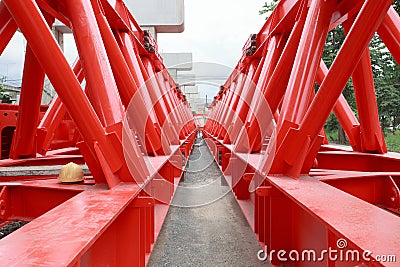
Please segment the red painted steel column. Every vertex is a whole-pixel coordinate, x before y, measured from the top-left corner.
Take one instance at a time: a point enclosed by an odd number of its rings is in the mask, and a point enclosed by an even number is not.
[[[36,140],[36,129],[39,122],[39,115],[42,97],[45,74],[44,70],[40,67],[35,55],[28,44],[26,50],[23,75],[22,80],[20,99],[16,129],[14,134],[12,146],[10,152],[10,158],[17,159],[21,158],[36,157],[36,152],[35,142]],[[50,29],[54,21],[54,18],[45,13],[44,16]]]
[[[8,10],[3,1],[1,1],[0,4],[0,29],[3,29],[8,23],[12,17]]]
[[[102,122],[104,126],[110,126],[122,120],[122,109],[117,89],[100,31],[98,27],[93,9],[89,0],[71,0],[66,2],[69,15],[75,40],[88,87],[87,94],[99,118]]]
[[[184,140],[187,136],[189,133],[186,126],[187,119],[186,115],[186,111],[184,109],[184,103],[179,97],[181,93],[179,93],[178,89],[174,88],[173,91],[172,97],[174,102],[175,108],[175,110],[174,108],[176,114],[179,119],[179,126],[178,128],[180,129],[179,134],[179,138],[180,140]]]
[[[118,89],[123,105],[127,108],[131,99],[134,94],[138,89],[138,85],[136,84],[131,76],[130,72],[117,43],[115,39],[111,29],[104,15],[99,9],[97,1],[94,2],[92,1],[95,14],[104,45],[110,62],[111,68],[113,72]]]
[[[352,75],[352,79],[354,88],[354,91],[360,124],[361,136],[361,146],[362,152],[386,153],[387,150],[382,130],[380,124],[373,76],[369,49],[367,48],[361,57],[359,62]],[[353,19],[350,19],[343,24],[345,30],[347,33],[350,27],[349,23],[353,22]]]
[[[228,108],[229,106],[229,111],[226,116],[227,116],[225,121],[227,122],[225,128],[226,126],[227,134],[222,142],[225,144],[230,144],[233,142],[232,137],[232,130],[234,122],[234,119],[237,115],[238,105],[240,101],[240,97],[244,88],[245,78],[245,74],[238,72],[236,79],[235,77],[236,82],[236,86],[234,88],[233,96],[230,104],[225,107]]]
[[[140,89],[134,96],[142,99],[146,107],[147,112],[149,119],[147,120],[146,129],[151,127],[155,130],[149,130],[149,138],[154,138],[153,142],[146,143],[146,152],[152,154],[161,149],[161,131],[157,118],[155,115],[149,96],[146,91],[142,87],[146,86],[145,75],[139,65],[140,57],[136,54],[137,50],[134,45],[132,41],[133,37],[128,34],[120,32],[116,34],[117,39],[119,43],[120,48],[124,56],[125,60],[136,83]],[[160,140],[159,142],[154,140]]]
[[[14,132],[13,142],[10,153],[10,158],[17,159],[22,158],[35,157],[36,153],[34,146],[36,133],[36,129],[38,122],[45,75],[44,71],[37,65],[39,65],[34,54],[28,44],[26,51],[23,76],[21,88],[21,95],[19,107],[16,131]]]
[[[336,1],[332,0],[317,0],[311,2],[302,35],[299,45],[289,81],[287,90],[283,101],[282,112],[277,126],[279,131],[288,131],[281,128],[286,121],[290,123],[300,124],[312,100],[316,75],[326,39],[332,14]]]
[[[374,33],[383,19],[390,5],[391,1],[379,1],[367,0],[364,4],[344,43],[323,82],[304,119],[299,128],[298,135],[295,132],[287,137],[278,152],[279,156],[275,158],[273,169],[274,173],[280,172],[284,172],[295,177],[299,175],[300,171],[297,167],[292,170],[283,171],[283,157],[290,150],[291,158],[296,159],[297,165],[304,161],[305,154],[300,151],[306,149],[305,146],[312,144],[322,128],[347,82],[368,45]],[[299,153],[303,153],[301,157],[304,159],[299,158]],[[294,141],[298,146],[293,146]]]
[[[157,74],[158,81],[160,85],[162,90],[162,98],[164,102],[167,109],[167,116],[168,120],[171,124],[172,129],[174,133],[173,139],[170,140],[171,144],[178,145],[179,143],[179,134],[178,134],[180,130],[178,126],[178,120],[175,111],[175,107],[173,103],[172,96],[172,88],[168,80],[161,74],[168,74],[165,69],[163,72],[158,75]]]
[[[17,25],[6,7],[3,1],[1,1],[0,4],[0,56],[17,30]]]
[[[172,87],[167,81],[167,86],[171,86],[170,92],[170,95],[173,108],[172,113],[174,117],[175,115],[177,125],[176,129],[178,136],[179,139],[183,140],[185,139],[187,135],[186,130],[184,126],[185,122],[185,118],[183,113],[182,115],[182,107],[181,107],[183,103],[177,98],[177,92],[176,85]]]
[[[214,122],[213,129],[211,133],[219,139],[219,137],[225,136],[226,132],[226,124],[225,115],[227,111],[228,113],[230,108],[229,103],[229,98],[227,90],[222,92],[220,89],[221,95],[220,93],[220,98],[216,106],[216,113],[214,118]]]
[[[40,122],[37,128],[37,153],[45,155],[50,146],[50,144],[54,135],[55,131],[60,124],[62,120],[67,112],[67,109],[57,94],[52,100],[50,105],[47,110]],[[78,57],[73,65],[73,71],[79,83],[83,83],[82,82],[84,78],[82,68]]]
[[[221,124],[222,126],[218,136],[218,139],[224,139],[224,138],[227,134],[227,125],[229,125],[230,121],[228,121],[228,117],[227,114],[228,112],[232,112],[232,110],[230,110],[230,106],[234,97],[236,87],[237,83],[234,81],[230,84],[229,89],[225,90],[223,99],[220,101],[222,101],[221,108]]]
[[[292,30],[281,55],[278,62],[276,67],[264,90],[264,97],[268,102],[272,113],[276,112],[280,104],[285,93],[292,69],[293,64],[299,44],[305,21],[306,12],[304,11],[301,13],[303,14],[300,18],[295,24]]]
[[[147,115],[148,111],[140,94],[135,95],[139,89],[127,64],[110,28],[103,14],[96,8],[95,14],[104,42],[106,50],[110,59],[111,66],[114,74],[115,80],[118,86],[118,90],[121,97],[121,100],[126,109],[132,109],[127,112],[134,114],[134,119],[137,129],[146,129],[143,131],[138,131],[141,141],[147,146],[145,147],[153,149],[156,151],[161,149],[161,144],[160,137],[154,128],[150,119]],[[132,100],[134,104],[129,105]],[[141,114],[141,116],[135,115],[137,114]]]
[[[166,86],[162,71],[162,72],[157,73],[155,78],[156,78],[158,84],[159,92],[158,101],[164,106],[165,112],[165,121],[163,125],[161,125],[163,129],[163,133],[164,132],[168,131],[170,133],[169,140],[170,144],[174,145],[178,145],[179,143],[179,135],[178,132],[180,131],[175,128],[176,122],[174,119],[174,114],[170,114],[172,110],[168,92],[170,91],[166,88]]]
[[[381,26],[378,29],[378,33],[382,40],[390,51],[390,52],[400,66],[400,18],[396,11],[395,11],[393,7],[390,7],[382,22]]]
[[[260,63],[261,73],[256,85],[256,88],[251,103],[251,107],[246,120],[246,126],[241,131],[239,135],[238,140],[235,145],[235,151],[246,153],[253,152],[260,152],[262,145],[262,137],[267,129],[265,124],[269,124],[270,120],[268,119],[269,107],[263,104],[267,104],[264,98],[263,92],[265,88],[265,85],[270,78],[275,68],[282,49],[279,45],[282,36],[275,36],[277,35],[271,37],[267,47],[266,48],[266,55],[264,55]]]
[[[167,118],[168,111],[163,100],[162,95],[161,88],[158,82],[157,75],[155,71],[152,63],[149,58],[145,57],[142,59],[144,66],[148,72],[149,78],[146,84],[153,104],[153,109],[155,110],[162,132],[167,138],[169,142],[174,139],[176,135],[171,127],[170,123],[168,121],[168,116]]]
[[[262,66],[259,66],[259,60],[255,59],[249,64],[248,70],[244,76],[244,83],[241,96],[240,96],[234,118],[232,122],[232,129],[230,133],[231,143],[235,144],[241,130],[244,125],[245,127],[246,118],[248,114],[250,107],[251,102],[256,86],[255,82],[258,80],[261,70]]]
[[[361,151],[360,125],[357,119],[343,95],[342,93],[339,98],[334,107],[334,112],[339,122],[342,126],[345,132],[354,151]],[[328,70],[322,59],[320,65],[318,72],[317,79],[318,84],[321,85],[327,74]]]
[[[122,32],[118,32],[114,34],[122,53],[133,77],[135,82],[139,88],[145,84],[145,80],[144,79],[143,74],[139,66],[136,53],[137,53],[137,50],[132,40],[133,36],[129,33]]]

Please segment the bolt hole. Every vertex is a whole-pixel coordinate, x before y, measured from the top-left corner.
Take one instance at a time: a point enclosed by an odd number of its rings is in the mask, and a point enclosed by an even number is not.
[[[6,113],[3,113],[4,116],[8,116],[8,113],[4,112]]]

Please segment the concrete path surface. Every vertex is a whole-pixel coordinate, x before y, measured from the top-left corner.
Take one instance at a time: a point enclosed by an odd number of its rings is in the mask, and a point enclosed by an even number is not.
[[[185,181],[180,183],[155,246],[147,266],[266,266],[267,262],[262,262],[257,259],[257,253],[260,247],[253,232],[248,224],[233,195],[226,184],[222,174],[203,139],[199,137],[196,141],[190,158],[186,174]]]

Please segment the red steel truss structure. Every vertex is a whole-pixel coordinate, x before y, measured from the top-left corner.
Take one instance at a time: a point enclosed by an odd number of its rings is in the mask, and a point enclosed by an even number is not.
[[[166,70],[157,49],[156,43],[149,33],[142,31],[122,1],[92,0],[55,1],[39,0],[0,0],[0,55],[4,50],[17,30],[21,31],[27,41],[19,107],[5,104],[1,105],[2,155],[1,166],[50,165],[64,164],[71,161],[79,164],[86,163],[91,173],[82,184],[59,184],[54,177],[28,176],[0,177],[0,227],[14,220],[30,221],[30,223],[0,241],[0,265],[37,266],[45,265],[52,266],[144,266],[166,214],[197,132],[197,127],[185,97]],[[52,34],[51,29],[56,18],[72,30],[78,53],[75,63],[70,66]],[[49,107],[41,107],[41,95],[46,74],[57,93]]]
[[[378,262],[380,255],[393,255],[400,260],[400,154],[388,153],[379,120],[369,49],[369,43],[375,32],[379,35],[396,61],[400,64],[400,20],[390,1],[358,0],[281,0],[258,34],[252,35],[244,46],[243,55],[234,71],[216,96],[203,132],[242,209],[260,242],[271,250],[288,252],[292,250],[316,249],[317,253],[330,248],[338,250],[339,246],[338,240],[346,240],[348,250],[354,250],[362,253],[368,250],[373,253],[370,259],[359,258],[348,261],[335,261],[326,257],[319,261],[305,263],[294,260],[273,259],[274,264],[290,264],[302,266],[397,266],[398,263]],[[329,70],[321,58],[328,32],[340,25],[344,27],[346,38]],[[335,114],[348,137],[351,147],[340,147],[327,144],[323,128],[331,111]],[[358,116],[354,114],[341,92],[351,77],[353,82]]]
[[[30,221],[26,225],[0,241],[0,265],[99,266],[145,266],[162,224],[194,141],[197,126],[184,96],[164,67],[155,42],[147,32],[142,31],[121,0],[1,0],[0,5],[0,55],[19,28],[27,41],[20,101],[20,106],[1,105],[1,166],[56,165],[71,162],[87,164],[91,174],[80,184],[58,184],[56,177],[24,176],[0,177],[0,226],[15,220]],[[387,151],[379,121],[368,45],[373,35],[377,32],[396,61],[400,62],[400,19],[388,0],[281,0],[259,33],[250,37],[244,48],[241,60],[216,97],[202,132],[260,243],[275,251],[301,251],[313,249],[319,256],[324,250],[356,251],[361,255],[370,250],[369,257],[299,261],[274,257],[271,263],[301,266],[363,266],[398,265],[393,262],[379,262],[379,256],[393,256],[400,261],[400,155]],[[72,30],[78,51],[78,59],[70,66],[50,31],[56,18]],[[329,70],[321,59],[327,33],[342,24],[347,37]],[[351,148],[328,145],[323,126],[332,110],[346,132]],[[48,108],[41,106],[40,102],[45,74],[58,93]],[[351,76],[358,109],[356,117],[341,93]]]

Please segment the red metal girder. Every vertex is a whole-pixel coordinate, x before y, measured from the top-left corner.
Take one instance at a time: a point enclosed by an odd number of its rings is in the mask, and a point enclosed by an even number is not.
[[[228,134],[224,136],[224,143],[231,143],[232,139],[230,135],[232,130],[232,123],[235,115],[236,117],[237,115],[238,106],[240,99],[240,97],[242,93],[243,87],[245,80],[245,75],[238,73],[236,83],[236,85],[232,88],[233,92],[232,101],[231,99],[230,103],[221,104],[221,108],[227,109],[228,111],[227,115],[223,115],[225,116],[224,122],[224,126],[227,131]]]
[[[31,158],[14,160],[12,159],[4,159],[0,161],[0,166],[36,166],[59,165],[64,165],[70,162],[73,162],[77,164],[85,164],[85,162],[82,156],[82,155],[73,155],[68,154],[64,155],[60,155],[54,154],[56,155],[49,154],[48,157]],[[25,177],[21,177],[21,179],[28,179]],[[16,180],[18,179],[14,179],[12,180]]]
[[[151,110],[151,106],[148,95],[143,93],[138,94],[136,93],[130,101],[134,101],[140,103],[132,104],[132,108],[128,110],[134,111],[137,106],[138,108],[144,106],[140,102],[144,102],[146,112],[143,114],[149,114],[148,118],[144,125],[148,135],[145,137],[142,136],[142,139],[149,139],[145,141],[146,149],[148,153],[154,153],[161,149],[161,139],[159,126],[155,115],[153,110]],[[119,40],[119,45],[121,50],[124,55],[125,60],[130,69],[131,74],[134,78],[135,82],[140,88],[146,84],[144,74],[141,69],[139,65],[138,57],[134,54],[135,50],[132,41],[131,35],[124,33],[119,33],[117,36],[117,40]],[[141,92],[146,90],[140,90]]]
[[[282,110],[277,128],[281,131],[282,124],[286,121],[297,124],[299,124],[304,116],[312,100],[316,75],[328,31],[330,21],[336,2],[337,1],[324,1],[312,1],[307,16],[292,70],[285,96],[283,100]]]
[[[265,85],[272,75],[276,67],[276,65],[283,48],[283,39],[282,35],[276,35],[271,37],[267,47],[265,49],[266,53],[258,65],[261,70],[259,81],[255,81],[256,85],[255,91],[250,104],[250,109],[246,121],[246,126],[242,129],[236,142],[236,151],[241,152],[259,152],[262,147],[262,141],[266,134],[265,132],[268,128],[267,124],[273,120],[267,118],[270,112],[268,105],[264,97],[264,93]],[[268,64],[264,63],[268,62]]]
[[[361,140],[361,150],[364,152],[386,153],[387,150],[382,130],[380,124],[375,90],[369,50],[367,47],[352,75],[352,79],[354,88],[354,92],[358,113],[358,117],[360,122]],[[349,18],[343,25],[346,32],[350,29],[350,23],[354,21]]]
[[[234,143],[238,137],[241,129],[245,124],[245,121],[250,108],[251,101],[256,87],[255,82],[257,82],[261,71],[261,67],[258,60],[254,58],[249,65],[248,69],[244,75],[243,80],[243,89],[239,95],[235,115],[232,121],[232,126],[230,132],[228,128],[229,139]]]
[[[122,119],[122,110],[116,85],[103,41],[96,19],[93,8],[89,0],[67,1],[67,8],[72,26],[76,44],[81,61],[82,67],[85,73],[85,77],[87,86],[87,94],[96,113],[104,127],[119,123]],[[86,20],[81,20],[83,16]]]
[[[112,2],[105,0],[98,1],[90,0],[93,6],[98,5],[100,6],[111,29],[114,31],[128,32],[133,30],[137,31],[141,29],[139,28],[132,29],[131,24],[130,26],[130,21],[127,15],[129,12],[126,7],[122,1],[118,1]]]
[[[106,260],[111,263],[118,259],[107,258],[111,255],[115,253],[115,249],[109,249],[109,252],[102,256],[97,249],[100,244],[105,245],[113,239],[115,241],[107,245],[113,244],[117,245],[122,243],[116,241],[113,236],[109,236],[106,230],[112,228],[108,231],[114,232],[111,225],[113,221],[117,219],[119,215],[125,208],[137,195],[138,190],[138,186],[131,186],[121,190],[103,190],[85,191],[79,194],[53,209],[44,215],[38,218],[0,242],[0,252],[3,263],[8,262],[15,264],[22,264],[26,263],[37,264],[46,263],[56,265],[61,264],[65,266],[74,264],[78,261],[82,261],[83,265],[87,261]],[[46,239],[40,238],[43,232],[49,232]],[[120,224],[121,230],[126,228],[127,224]],[[117,235],[122,238],[130,232],[123,231],[124,235]],[[61,244],[63,248],[63,252],[57,251]],[[64,214],[68,214],[68,219],[67,221]],[[122,262],[127,256],[121,258]],[[64,234],[68,232],[68,237]],[[49,249],[55,249],[51,252]],[[45,229],[52,229],[51,231]]]
[[[376,176],[340,178],[335,179],[321,180],[328,184],[333,186],[360,199],[377,206],[388,210],[395,213],[400,214],[400,206],[399,191],[398,186],[395,181],[395,178],[398,182],[398,177],[393,177],[389,175],[387,176]]]
[[[18,27],[5,5],[4,2],[0,2],[0,51],[0,55],[1,55],[9,42],[14,35],[17,30]]]
[[[334,106],[334,112],[345,132],[354,151],[361,151],[361,143],[360,128],[360,124],[354,113],[344,97],[342,93]],[[317,81],[320,86],[327,75],[328,70],[323,60],[321,60],[317,76]]]
[[[45,73],[43,69],[39,67],[39,63],[30,47],[28,45],[26,52],[20,98],[20,103],[16,128],[13,138],[13,144],[10,153],[10,157],[15,159],[35,156],[36,152],[35,145],[36,133],[36,129],[39,119],[39,114],[42,97],[42,93],[44,84]],[[53,17],[45,13],[44,15],[50,29],[52,26],[54,21]]]
[[[400,171],[399,161],[400,159],[398,156],[386,156],[371,154],[356,153],[356,152],[349,154],[342,151],[320,151],[317,156],[318,164],[318,168],[325,169],[338,170],[342,170],[370,172],[389,172],[391,171],[396,172]]]
[[[116,266],[132,265],[137,266],[145,266],[154,242],[160,230],[168,209],[169,204],[180,178],[182,163],[180,151],[176,145],[176,150],[170,160],[165,161],[165,157],[149,157],[152,167],[150,177],[146,182],[151,191],[147,191],[146,186],[141,187],[131,184],[118,185],[112,191],[103,185],[94,185],[80,184],[64,185],[57,183],[56,179],[7,183],[0,183],[0,219],[5,220],[20,219],[33,221],[0,241],[0,252],[2,263],[9,262],[20,265],[33,264],[43,264],[73,266],[77,264],[93,266],[106,263]],[[192,133],[185,144],[189,151],[196,135]],[[168,197],[153,199],[168,193]],[[40,201],[44,196],[48,201]],[[63,252],[58,251],[61,245]]]
[[[265,98],[268,102],[270,107],[271,112],[274,113],[278,109],[279,103],[281,103],[283,97],[289,80],[292,68],[287,66],[293,66],[294,59],[296,54],[297,48],[299,44],[305,21],[306,9],[301,13],[303,14],[295,24],[292,30],[280,57],[276,67],[272,75],[267,84],[263,90]]]
[[[106,159],[111,168],[115,172],[123,167],[119,157],[111,143],[106,138],[103,128],[86,97],[83,93],[72,71],[42,18],[41,14],[37,7],[33,2],[29,1],[29,3],[24,2],[24,8],[20,8],[21,3],[13,0],[11,4],[6,2],[8,9],[13,11],[13,15],[22,31],[26,37],[31,48],[34,52],[43,69],[45,70],[50,80],[56,89],[59,95],[79,129],[84,139],[87,141],[88,149],[91,153],[86,155],[88,158],[97,156],[93,146],[93,140],[96,140],[104,153],[116,155],[116,157]],[[105,178],[96,176],[97,182],[103,182]],[[65,88],[69,88],[69,90],[62,90]],[[35,38],[40,35],[42,38]]]
[[[171,85],[169,81],[170,77],[166,77],[165,72],[167,71],[162,71],[161,75],[156,75],[159,83],[162,88],[163,93],[162,97],[165,103],[165,105],[167,109],[167,116],[170,121],[171,125],[172,126],[176,134],[180,132],[179,121],[180,116],[176,112],[175,108],[175,104],[173,94],[173,89],[176,87]],[[176,137],[176,139],[174,135],[172,140],[170,140],[171,144],[175,145],[179,144],[179,133]]]
[[[377,31],[379,35],[382,39],[385,44],[398,64],[400,64],[400,26],[398,22],[400,18],[396,11],[395,11],[393,7],[390,7],[382,22],[381,26],[379,27]]]
[[[58,96],[56,96],[52,99],[51,103],[43,117],[40,121],[36,131],[37,135],[37,153],[45,155],[49,148],[50,148],[51,142],[55,135],[57,129],[60,125],[65,117],[67,113],[67,109]],[[84,78],[83,73],[79,59],[76,59],[73,65],[73,71],[77,78],[79,83],[83,83],[82,82]]]
[[[168,114],[168,110],[166,104],[163,100],[162,95],[163,95],[162,88],[158,81],[156,72],[149,58],[142,58],[143,62],[146,68],[149,78],[146,83],[147,90],[150,94],[152,104],[152,108],[154,109],[158,119],[163,134],[167,139],[169,144],[172,141],[177,142],[176,138],[177,134],[171,126],[169,122]],[[163,149],[166,151],[158,151],[160,154],[164,153],[168,154],[171,152],[166,149],[164,145]]]
[[[349,18],[356,16],[360,9],[364,3],[364,0],[355,0],[351,1],[340,1],[337,5],[336,9],[332,16],[330,24],[330,30],[331,30],[344,22]]]
[[[28,45],[24,65],[24,70],[21,88],[20,103],[16,130],[14,134],[12,148],[11,146],[10,157],[15,159],[34,156],[36,153],[35,145],[36,129],[39,119],[39,110],[42,98],[43,85],[44,85],[45,72],[38,66],[39,64],[34,54]]]
[[[301,6],[307,5],[307,1],[289,0],[280,1],[267,21],[257,35],[258,48],[254,55],[262,54],[262,50],[270,37],[276,34],[282,34],[280,33],[290,32],[290,31],[294,24],[299,11],[303,7]],[[246,55],[243,55],[241,61],[245,59]]]
[[[65,25],[70,28],[71,28],[71,24],[67,17],[67,11],[65,3],[65,1],[61,1],[43,0],[36,0],[37,5],[41,8],[40,9],[57,19]]]

